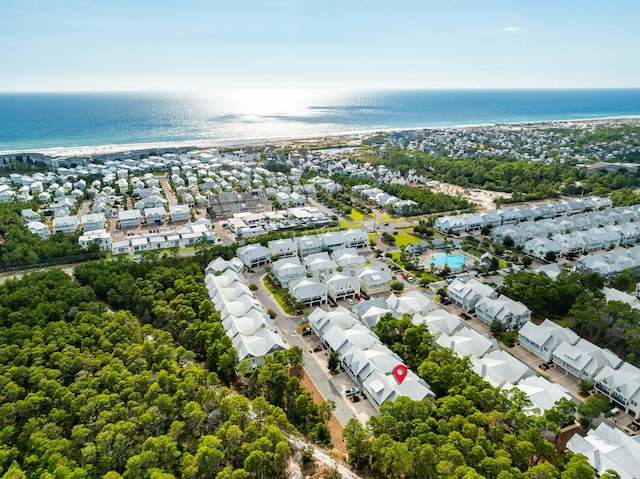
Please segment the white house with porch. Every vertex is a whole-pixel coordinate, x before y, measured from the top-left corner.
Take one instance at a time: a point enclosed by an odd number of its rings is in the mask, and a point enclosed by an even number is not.
[[[337,272],[327,276],[323,276],[322,280],[326,284],[328,296],[334,301],[355,297],[355,295],[360,293],[360,283],[358,278],[342,272]]]
[[[327,287],[325,284],[321,283],[315,278],[303,278],[289,284],[289,292],[295,300],[303,303],[307,306],[320,306],[327,303]]]
[[[520,302],[515,301],[501,294],[497,299],[486,297],[481,298],[476,305],[475,309],[477,317],[485,323],[490,324],[497,319],[508,330],[513,330],[519,328],[531,319],[531,312],[525,305]]]

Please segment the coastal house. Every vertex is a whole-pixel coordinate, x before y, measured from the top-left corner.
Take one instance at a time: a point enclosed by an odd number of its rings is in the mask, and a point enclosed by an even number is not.
[[[129,254],[130,250],[130,245],[128,240],[123,240],[121,241],[113,242],[112,247],[112,254],[114,255]]]
[[[87,214],[83,214],[81,217],[81,222],[84,233],[85,232],[100,230],[105,229],[106,219],[104,213],[91,213]]]
[[[640,369],[628,363],[624,362],[617,370],[609,366],[603,367],[594,378],[594,388],[598,391],[608,396],[615,406],[622,410],[636,420],[640,418]]]
[[[494,350],[479,358],[471,356],[470,360],[473,371],[477,373],[481,378],[490,383],[493,387],[500,388],[508,383],[515,384],[527,377],[535,376],[534,371],[513,356],[503,350]]]
[[[252,268],[270,263],[270,254],[269,249],[257,243],[251,244],[241,247],[236,250],[236,256],[241,259],[247,268]]]
[[[53,231],[67,234],[76,233],[78,224],[76,216],[60,216],[62,217],[57,217],[52,220]]]
[[[390,294],[386,301],[389,308],[395,311],[399,314],[408,314],[412,315],[418,313],[422,315],[426,315],[430,312],[440,308],[439,306],[425,295],[415,290],[411,290],[405,294],[398,296],[393,293]]]
[[[512,300],[501,294],[498,298],[483,297],[476,303],[475,310],[477,317],[485,323],[490,324],[497,319],[508,330],[513,330],[519,328],[531,319],[531,312],[523,303]]]
[[[281,258],[297,256],[298,245],[294,239],[288,238],[281,238],[283,239],[273,240],[268,242],[268,248],[272,257]]]
[[[289,284],[289,292],[295,300],[305,304],[307,306],[320,306],[327,303],[327,287],[325,284],[321,283],[315,278],[303,278]]]
[[[360,293],[360,284],[358,278],[352,276],[341,272],[337,272],[329,275],[323,276],[322,281],[326,284],[328,296],[334,301],[342,300],[348,298],[353,298],[355,295]]]
[[[42,238],[48,238],[51,234],[49,227],[45,224],[39,221],[33,221],[26,224],[26,228],[33,234],[37,234]]]
[[[567,389],[560,385],[550,381],[540,376],[532,375],[522,379],[515,385],[508,383],[501,388],[504,390],[509,390],[515,388],[523,392],[532,404],[524,409],[525,414],[530,415],[542,415],[547,411],[555,406],[560,399],[575,401]]]
[[[451,335],[447,335],[443,334],[437,337],[435,341],[441,347],[451,349],[457,353],[461,357],[471,356],[472,357],[480,358],[489,352],[498,349],[497,343],[484,336],[470,328],[465,327]]]
[[[447,286],[447,293],[449,298],[452,302],[468,312],[473,311],[480,299],[484,297],[494,299],[498,298],[498,293],[490,286],[472,278],[465,282],[457,278]]]
[[[144,213],[147,225],[163,225],[166,221],[167,212],[163,205],[158,207],[146,208],[144,209]]]
[[[173,205],[169,207],[170,220],[174,223],[190,221],[190,210],[189,206],[182,204],[178,205]]]
[[[285,288],[288,287],[291,282],[307,277],[307,270],[301,263],[298,257],[293,257],[283,258],[274,262],[272,266],[272,271],[273,275],[277,280],[281,286]]]
[[[346,272],[353,274],[364,267],[365,261],[364,257],[359,255],[356,249],[352,248],[341,248],[335,250],[331,253],[331,257],[336,263],[338,268]]]
[[[559,344],[552,354],[552,362],[580,380],[592,380],[601,369],[606,366],[616,369],[622,365],[623,360],[607,349],[603,349],[584,339],[581,339],[574,344],[563,342]]]
[[[368,243],[368,237],[367,233],[360,229],[351,229],[342,232],[343,237],[347,248],[359,248],[366,247]]]
[[[303,263],[307,270],[308,275],[313,276],[329,275],[337,271],[337,265],[329,256],[326,252],[311,254],[303,258]]]
[[[383,293],[390,291],[390,287],[391,277],[389,273],[378,268],[366,267],[357,273],[357,276],[360,283],[360,291],[368,296]]]
[[[353,312],[365,326],[371,329],[375,328],[380,318],[386,314],[390,313],[396,317],[398,313],[393,312],[388,307],[384,298],[375,298],[377,299],[362,300],[351,308]]]
[[[316,253],[322,252],[322,244],[317,237],[318,236],[313,235],[311,236],[302,236],[297,238],[298,250],[299,254],[301,257]]]
[[[552,357],[553,353],[560,344],[565,343],[575,345],[581,338],[569,328],[565,328],[556,324],[548,319],[545,319],[540,325],[530,322],[525,323],[519,331],[519,341],[521,346],[533,353],[546,362],[550,362]]]
[[[98,244],[101,251],[111,251],[112,245],[111,236],[106,230],[102,229],[103,230],[91,230],[82,234],[78,239],[78,243],[81,247],[85,249],[89,249],[89,246],[94,243]],[[127,249],[128,251],[128,244]]]
[[[140,226],[141,214],[139,210],[135,209],[131,210],[119,210],[118,217],[121,229],[130,228],[136,228]]]

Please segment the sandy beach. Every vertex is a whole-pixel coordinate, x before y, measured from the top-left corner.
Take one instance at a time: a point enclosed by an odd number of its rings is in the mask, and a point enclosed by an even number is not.
[[[238,148],[273,145],[278,146],[286,146],[299,144],[301,147],[309,143],[333,143],[338,142],[347,145],[356,145],[364,139],[377,134],[390,134],[395,132],[433,130],[448,130],[499,127],[539,127],[543,125],[564,125],[617,124],[621,123],[628,124],[640,122],[640,116],[627,116],[623,117],[609,117],[590,119],[531,121],[516,123],[486,123],[439,127],[408,128],[402,129],[395,128],[348,132],[294,137],[266,138],[261,139],[255,138],[228,140],[195,140],[164,142],[156,142],[125,144],[115,144],[88,146],[67,147],[36,149],[0,150],[0,155],[6,155],[32,153],[38,153],[55,158],[68,157],[88,157],[115,153],[134,152],[148,150],[179,149]]]

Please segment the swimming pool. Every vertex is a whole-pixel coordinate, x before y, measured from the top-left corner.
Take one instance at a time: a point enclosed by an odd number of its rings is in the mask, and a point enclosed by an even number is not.
[[[435,253],[431,255],[429,261],[435,266],[440,267],[446,264],[451,268],[458,269],[464,268],[466,266],[467,258],[459,253],[446,255],[445,253]]]

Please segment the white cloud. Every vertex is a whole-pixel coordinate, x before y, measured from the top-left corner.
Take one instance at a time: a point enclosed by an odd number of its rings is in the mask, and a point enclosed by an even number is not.
[[[504,30],[504,31],[508,32],[512,32],[517,31],[520,29],[517,27],[506,27]]]

